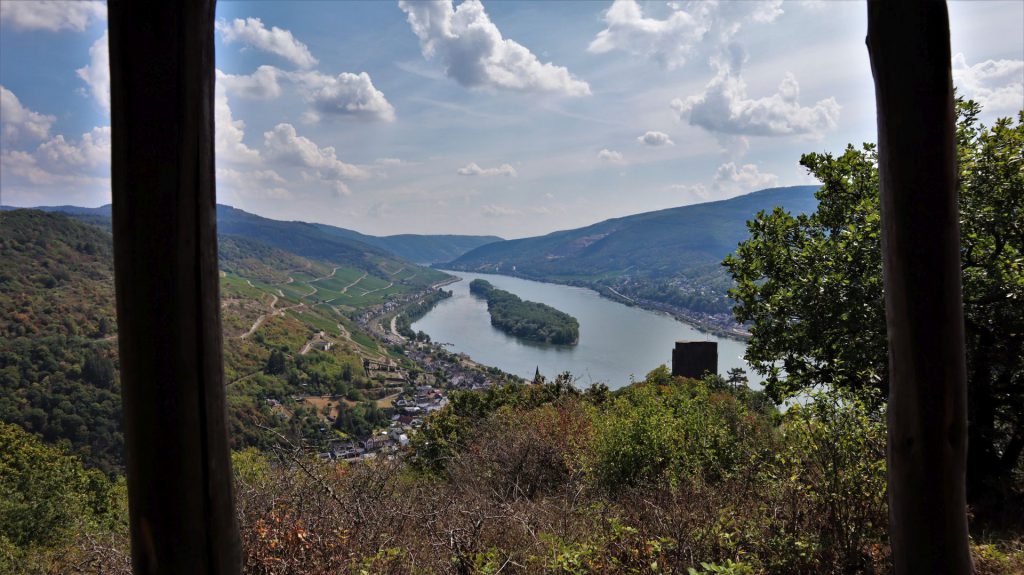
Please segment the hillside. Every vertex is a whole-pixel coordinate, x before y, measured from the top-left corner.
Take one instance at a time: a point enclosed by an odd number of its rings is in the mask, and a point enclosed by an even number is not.
[[[650,299],[705,313],[728,312],[728,303],[724,295],[729,283],[719,264],[749,234],[745,224],[758,212],[778,206],[795,213],[811,212],[817,204],[814,194],[816,185],[763,190],[731,199],[643,213],[604,221],[582,228],[555,232],[544,236],[504,241],[481,246],[442,266],[446,269],[510,274],[533,279],[603,288],[610,287],[623,294]]]
[[[361,268],[305,257],[244,236],[220,235],[221,303],[229,422],[234,448],[266,447],[274,431],[307,445],[322,447],[350,434],[363,434],[383,422],[384,397],[395,392],[394,386],[363,368],[365,361],[391,363],[410,373],[416,365],[383,344],[379,318],[386,312],[419,300],[426,288],[445,274],[381,255],[372,248],[362,248],[375,274]],[[120,402],[111,237],[103,213],[68,214],[33,210],[0,211],[0,421],[18,425],[48,443],[63,444],[90,466],[115,474],[123,464],[123,439],[120,429]]]
[[[23,210],[0,213],[0,421],[17,424],[49,442],[68,441],[76,454],[107,472],[121,464],[123,440],[120,430],[120,389],[116,376],[116,323],[114,319],[114,289],[111,239],[109,233],[63,215]]]
[[[430,264],[450,261],[477,247],[502,240],[496,236],[402,234],[386,236],[374,236],[343,228],[324,224],[274,220],[255,215],[230,206],[218,204],[218,222],[221,233],[255,238],[272,245],[311,257],[345,258],[347,264],[360,260],[359,252],[376,253],[380,252],[419,264]],[[94,208],[62,205],[31,208],[39,211],[65,213],[91,223],[103,223],[110,218],[111,206],[107,205]],[[10,211],[18,208],[0,205],[0,211]]]
[[[326,233],[359,241],[382,249],[390,253],[411,261],[422,264],[430,264],[451,261],[474,249],[487,244],[504,241],[498,236],[448,235],[431,235],[405,234],[386,236],[372,236],[346,229],[323,224],[314,224]]]

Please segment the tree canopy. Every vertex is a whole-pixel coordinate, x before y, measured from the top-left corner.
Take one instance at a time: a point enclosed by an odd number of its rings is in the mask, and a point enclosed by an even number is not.
[[[750,236],[723,263],[737,284],[731,291],[736,319],[751,326],[746,358],[755,370],[766,377],[765,388],[776,402],[816,387],[888,389],[887,346],[882,282],[878,172],[875,145],[865,143],[860,149],[849,145],[841,155],[814,153],[804,155],[800,162],[822,185],[817,194],[819,206],[813,214],[794,216],[780,209],[760,213],[748,225]],[[1010,478],[1024,447],[1024,110],[1015,121],[1004,117],[989,128],[979,123],[980,106],[974,101],[957,100],[960,222],[969,394],[969,489],[974,496],[995,492],[991,487]]]

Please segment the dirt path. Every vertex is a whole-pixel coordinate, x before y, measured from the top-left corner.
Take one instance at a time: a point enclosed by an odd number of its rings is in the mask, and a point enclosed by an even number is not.
[[[322,339],[322,332],[317,332],[319,333],[314,334],[313,338],[305,344],[301,350],[300,349],[299,355],[304,355],[308,353],[311,349],[314,344]]]
[[[367,277],[368,273],[364,271],[364,274],[351,283],[343,287],[339,293],[345,294],[348,289],[354,286]]]
[[[388,289],[394,286],[394,282],[390,282],[387,286],[373,290],[367,291],[362,295],[369,295],[369,294]]]
[[[397,328],[397,319],[398,315],[397,314],[391,318],[390,327],[391,333],[397,337],[404,341],[405,337],[398,333]]]
[[[279,299],[277,295],[271,294],[272,300],[270,306],[270,312],[259,316],[248,331],[240,336],[240,339],[246,339],[254,333],[267,318],[276,313],[275,306]]]
[[[364,271],[364,274],[351,283],[343,287],[338,293],[346,294],[349,288],[351,288],[367,277],[368,273]],[[325,302],[325,303],[330,304],[339,300],[343,298],[339,297]]]
[[[315,282],[334,277],[337,271],[342,266],[337,266],[332,269],[332,271],[329,275],[312,279],[306,284]]]

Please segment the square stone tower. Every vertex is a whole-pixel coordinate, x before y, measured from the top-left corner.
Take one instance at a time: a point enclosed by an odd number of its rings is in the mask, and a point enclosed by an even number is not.
[[[711,341],[676,341],[672,356],[672,375],[696,379],[701,379],[706,373],[717,374],[718,357],[717,348],[717,342]]]

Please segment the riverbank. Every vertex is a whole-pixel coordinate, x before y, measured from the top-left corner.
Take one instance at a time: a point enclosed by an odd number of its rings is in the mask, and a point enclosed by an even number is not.
[[[743,342],[735,338],[726,338],[699,329],[660,310],[646,309],[637,305],[626,305],[589,287],[535,281],[512,276],[458,271],[465,281],[446,287],[454,292],[454,296],[440,303],[422,319],[411,325],[412,329],[429,334],[432,340],[453,343],[451,349],[461,352],[486,365],[492,365],[525,378],[532,378],[538,368],[546,376],[569,371],[581,378],[581,386],[602,381],[612,388],[621,387],[660,365],[670,363],[674,343],[679,340],[718,341],[720,373],[739,367],[749,372],[749,367],[742,359],[746,349]],[[507,334],[491,324],[486,302],[470,293],[468,284],[477,278],[487,280],[498,288],[512,293],[525,300],[545,303],[578,319],[580,340],[573,346],[544,344],[523,340]]]
[[[497,275],[556,285],[587,288],[597,293],[603,298],[629,306],[666,314],[676,320],[707,333],[732,340],[746,343],[752,335],[741,326],[734,323],[730,326],[722,325],[720,320],[703,317],[696,312],[661,302],[628,296],[619,292],[612,287],[578,280],[558,281],[546,278],[538,278],[516,273],[478,272],[471,272],[467,270],[451,270],[436,268],[445,273],[454,274],[460,271],[468,273],[484,273],[488,275]]]
[[[651,311],[662,312],[677,320],[714,335],[743,342],[748,341],[752,334],[739,326],[726,327],[698,317],[692,311],[662,303],[640,298],[630,298],[608,286],[590,287],[604,297],[625,305],[634,306]],[[607,294],[599,287],[610,291],[612,295]]]

